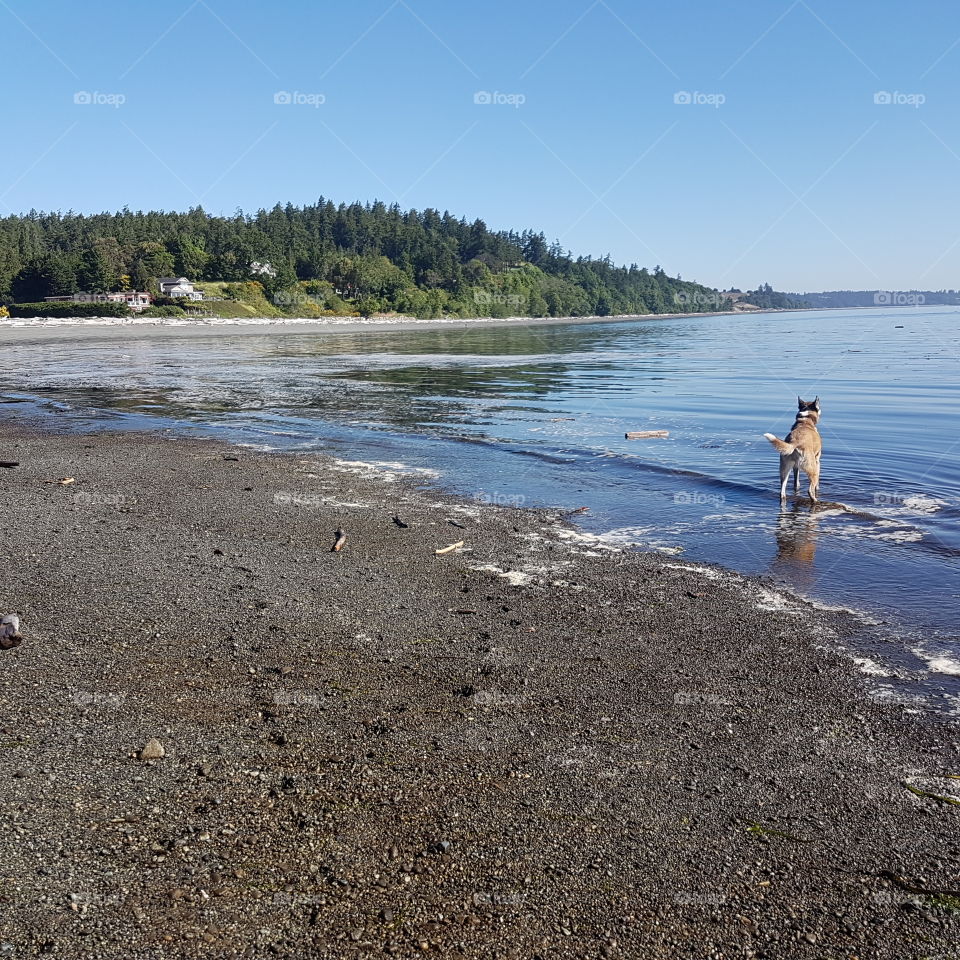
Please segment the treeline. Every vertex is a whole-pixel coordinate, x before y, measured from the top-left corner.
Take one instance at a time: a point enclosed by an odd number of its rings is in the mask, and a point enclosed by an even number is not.
[[[616,266],[607,258],[575,257],[536,232],[491,231],[481,219],[471,222],[432,209],[407,211],[382,203],[338,205],[322,198],[314,205],[280,205],[251,215],[238,211],[232,217],[212,216],[199,207],[184,213],[123,211],[90,215],[34,212],[0,219],[0,304],[39,302],[48,296],[133,289],[156,292],[156,279],[165,276],[184,276],[193,281],[223,281],[229,284],[258,283],[272,310],[293,315],[393,312],[417,316],[577,316],[717,310],[717,292],[656,269]]]
[[[756,290],[749,291],[741,298],[741,302],[752,304],[763,309],[789,309],[810,307],[811,303],[806,299],[797,295],[775,291],[769,283],[760,285]]]
[[[915,290],[902,291],[886,290],[871,290],[857,291],[843,290],[794,294],[790,296],[801,297],[812,305],[818,307],[863,307],[886,306],[949,305],[960,305],[960,292],[953,290],[925,291]]]

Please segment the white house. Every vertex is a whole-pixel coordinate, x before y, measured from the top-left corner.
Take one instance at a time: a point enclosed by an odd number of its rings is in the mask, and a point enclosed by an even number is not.
[[[204,296],[202,292],[195,290],[194,286],[187,278],[183,277],[175,278],[158,278],[159,292],[161,296],[176,298],[181,297],[197,301],[203,300]]]

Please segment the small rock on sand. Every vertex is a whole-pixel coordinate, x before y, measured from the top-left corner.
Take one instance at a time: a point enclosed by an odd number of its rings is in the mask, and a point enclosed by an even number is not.
[[[22,638],[19,632],[20,625],[18,616],[14,614],[10,614],[3,617],[0,621],[0,649],[10,649],[17,646],[22,642]]]
[[[155,738],[151,738],[140,751],[139,756],[140,760],[151,760],[163,758],[165,755],[165,749],[159,740]]]

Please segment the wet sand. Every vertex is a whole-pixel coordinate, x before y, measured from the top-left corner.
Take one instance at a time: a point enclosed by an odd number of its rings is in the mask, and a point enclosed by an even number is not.
[[[0,957],[303,957],[946,958],[956,956],[960,893],[957,828],[960,760],[955,727],[922,723],[895,705],[873,703],[849,661],[835,652],[862,624],[771,591],[770,584],[656,555],[610,550],[582,536],[556,511],[528,511],[469,503],[429,489],[429,477],[411,478],[317,456],[277,455],[158,434],[59,436],[0,426],[0,459],[20,464],[0,471],[0,614],[19,613],[24,641],[0,654]],[[143,760],[139,752],[155,738],[164,756]],[[348,537],[341,552],[331,551],[338,529]]]

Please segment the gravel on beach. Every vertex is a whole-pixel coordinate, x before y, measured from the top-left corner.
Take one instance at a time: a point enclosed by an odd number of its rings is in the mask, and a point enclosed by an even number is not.
[[[612,549],[578,532],[558,510],[519,510],[463,501],[428,488],[429,480],[316,455],[274,454],[158,434],[55,434],[0,427],[0,458],[20,465],[0,470],[0,615],[18,614],[23,642],[0,655],[0,957],[131,958],[191,957],[696,958],[957,958],[960,911],[960,759],[955,726],[915,718],[895,704],[874,702],[841,648],[861,622],[776,593],[769,584],[660,555]]]

